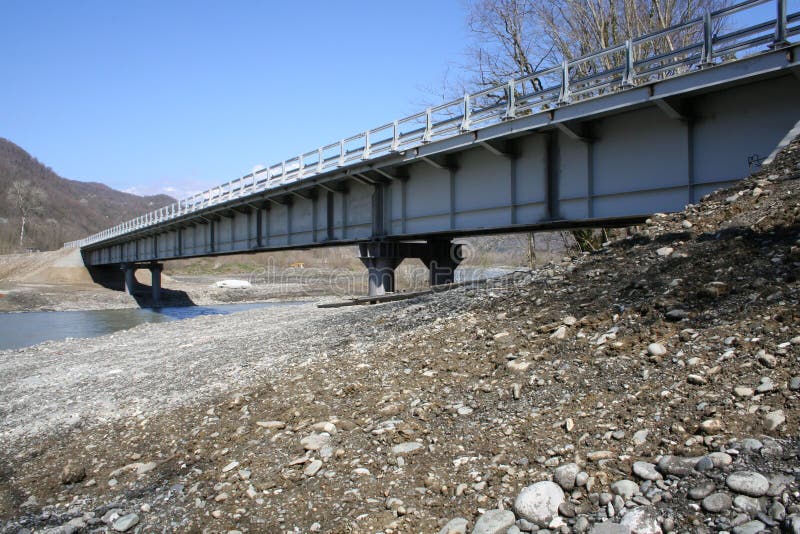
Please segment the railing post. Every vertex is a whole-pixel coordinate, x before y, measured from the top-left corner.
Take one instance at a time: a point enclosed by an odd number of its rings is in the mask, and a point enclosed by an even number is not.
[[[512,119],[516,117],[516,92],[515,81],[512,79],[510,79],[507,86],[507,107],[504,119]]]
[[[364,135],[365,137],[365,141],[364,150],[362,154],[362,160],[366,160],[370,158],[370,134],[369,130],[367,130]]]
[[[632,40],[628,39],[625,44],[625,68],[622,81],[622,86],[633,86],[635,78],[635,63],[633,43]]]
[[[463,103],[463,110],[462,121],[460,127],[460,131],[463,132],[469,131],[471,127],[471,110],[470,97],[469,93],[465,93]]]
[[[342,167],[343,166],[345,165],[345,144],[344,140],[340,140],[340,152],[338,166]]]
[[[560,90],[559,101],[560,104],[565,104],[569,102],[571,98],[571,93],[569,85],[569,63],[565,60],[562,64],[562,82]]]
[[[393,134],[391,147],[391,151],[397,151],[399,147],[399,128],[398,121],[394,120],[393,123]]]
[[[317,173],[321,173],[323,170],[323,163],[324,159],[323,150],[321,146],[318,150],[318,158],[317,169]]]
[[[786,0],[776,0],[777,6],[777,16],[775,37],[773,45],[775,47],[780,47],[788,44],[787,37],[787,4]]]
[[[713,26],[711,12],[707,10],[704,15],[703,29],[704,33],[703,50],[703,57],[702,66],[708,66],[713,64]]]
[[[426,111],[426,125],[425,130],[422,137],[422,142],[427,143],[431,141],[432,137],[432,110],[429,106]]]
[[[302,154],[297,157],[298,161],[298,178],[303,178],[304,174],[304,159]]]

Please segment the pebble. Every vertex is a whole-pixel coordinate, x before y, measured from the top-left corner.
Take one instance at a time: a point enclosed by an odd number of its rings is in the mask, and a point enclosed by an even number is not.
[[[391,448],[391,452],[396,455],[410,454],[424,448],[422,444],[418,442],[405,442],[394,446]]]
[[[678,476],[686,476],[695,472],[694,466],[696,465],[700,458],[679,457],[679,456],[666,455],[660,460],[657,465],[658,470],[663,473]]]
[[[738,493],[755,497],[759,497],[765,494],[769,487],[769,482],[764,476],[758,473],[750,471],[738,471],[727,476],[726,485],[732,490]]]
[[[439,532],[439,534],[466,534],[467,526],[468,523],[466,519],[460,517],[450,520]]]
[[[701,375],[697,374],[689,374],[687,377],[687,382],[694,385],[703,385],[707,384],[707,380]]]
[[[767,393],[773,391],[775,387],[774,383],[771,378],[767,377],[762,377],[760,383],[755,390],[759,393]]]
[[[133,513],[122,516],[112,523],[112,527],[115,531],[120,532],[125,532],[129,530],[135,526],[139,523],[139,517],[136,513]]]
[[[696,500],[701,500],[713,493],[716,488],[714,482],[709,480],[701,483],[697,485],[690,488],[688,494],[691,499]]]
[[[304,474],[309,477],[315,476],[319,471],[323,465],[322,461],[318,459],[315,459],[306,466],[304,470]]]
[[[592,451],[587,454],[587,459],[591,461],[597,461],[601,460],[614,458],[614,454],[612,451],[604,450],[598,451]]]
[[[473,529],[472,534],[505,534],[509,528],[515,525],[515,518],[514,513],[508,510],[503,510],[493,509],[485,512],[477,521]]]
[[[634,481],[628,480],[620,480],[612,483],[610,486],[611,491],[625,500],[630,500],[635,494],[639,493],[639,486]]]
[[[734,394],[738,397],[746,398],[754,396],[754,391],[752,388],[743,386],[738,386],[734,388]]]
[[[595,524],[589,532],[589,534],[631,534],[630,528],[626,525],[624,525],[610,521],[603,521],[605,522]]]
[[[721,420],[717,419],[709,419],[701,422],[700,429],[704,434],[711,435],[719,433],[722,431],[723,427]]]
[[[568,464],[565,464],[555,469],[554,476],[554,480],[564,491],[572,491],[576,486],[576,477],[580,470],[579,466],[573,462]]]
[[[789,385],[789,389],[792,391],[796,391],[800,390],[800,376],[795,376],[790,379]]]
[[[649,354],[656,356],[661,356],[666,354],[667,352],[666,348],[662,344],[658,343],[650,343],[647,349]]]
[[[675,251],[672,247],[662,247],[656,250],[656,254],[661,257],[666,257],[670,255]]]
[[[766,525],[760,521],[754,520],[737,526],[732,529],[733,534],[757,534],[761,532],[766,529]]]
[[[656,465],[646,462],[638,461],[633,464],[633,473],[642,479],[651,481],[662,480],[663,476],[656,469]]]
[[[716,513],[722,512],[728,510],[732,505],[731,497],[727,493],[717,492],[719,493],[714,493],[708,496],[703,499],[701,505],[703,509],[709,512]]]
[[[776,430],[779,427],[785,423],[786,419],[783,410],[779,410],[768,413],[764,417],[764,424],[767,430],[770,431]]]
[[[223,468],[221,472],[226,473],[234,469],[240,465],[241,464],[237,461],[232,461],[224,467]]]
[[[716,451],[708,454],[707,457],[710,458],[715,468],[724,467],[732,464],[733,458],[728,453]]]
[[[558,508],[561,503],[565,501],[564,492],[558,484],[548,481],[542,481],[533,484],[523,489],[517,497],[514,503],[514,510],[518,516],[540,526],[546,526],[558,513]]]
[[[84,480],[86,476],[86,470],[84,466],[75,464],[71,461],[66,464],[62,470],[60,479],[62,484],[69,484],[78,483]]]
[[[752,497],[744,495],[739,495],[734,498],[733,503],[736,508],[752,517],[756,515],[760,510],[760,505],[758,500]]]
[[[710,470],[714,468],[714,464],[712,459],[708,456],[704,456],[699,460],[695,466],[695,469],[700,472],[705,472]]]
[[[656,511],[651,507],[637,507],[627,512],[622,519],[620,524],[629,528],[632,534],[661,534],[662,530],[659,524],[658,515]]]
[[[668,320],[677,322],[689,317],[689,313],[687,311],[680,309],[673,309],[666,312],[665,316]]]
[[[632,439],[634,446],[642,446],[647,442],[647,438],[649,434],[649,430],[644,429],[638,431],[633,434]]]

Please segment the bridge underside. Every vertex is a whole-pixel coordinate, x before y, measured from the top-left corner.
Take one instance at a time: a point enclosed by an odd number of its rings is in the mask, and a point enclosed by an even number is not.
[[[148,264],[171,259],[361,243],[361,259],[370,270],[371,294],[393,290],[393,268],[405,257],[419,257],[431,267],[431,283],[447,282],[460,261],[460,250],[450,240],[459,236],[581,226],[619,225],[637,222],[655,212],[678,211],[706,194],[748,175],[771,151],[800,118],[800,82],[795,47],[555,109],[545,114],[524,117],[378,159],[242,198],[84,248],[87,266]]]

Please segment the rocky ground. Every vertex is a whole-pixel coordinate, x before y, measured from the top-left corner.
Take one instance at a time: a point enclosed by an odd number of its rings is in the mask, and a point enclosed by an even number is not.
[[[794,142],[763,172],[678,214],[654,216],[637,234],[605,245],[602,250],[485,284],[374,307],[319,310],[308,308],[272,330],[270,310],[142,327],[95,340],[59,342],[0,354],[0,403],[3,421],[0,454],[0,514],[3,531],[105,532],[472,532],[476,534],[530,532],[800,532],[800,312],[800,143]],[[85,364],[69,381],[58,383],[59,358],[65,370]],[[21,382],[39,389],[26,397]]]

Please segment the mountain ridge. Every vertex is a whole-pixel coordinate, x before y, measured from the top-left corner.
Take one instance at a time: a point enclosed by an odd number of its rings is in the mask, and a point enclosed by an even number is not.
[[[116,190],[100,182],[86,182],[62,177],[18,145],[7,139],[0,137],[0,188],[4,193],[0,198],[0,254],[26,249],[57,249],[65,242],[83,237],[176,201],[171,196],[163,195],[141,196]],[[21,248],[19,241],[21,217],[7,195],[12,183],[19,180],[28,182],[42,191],[44,197],[40,212],[26,223],[25,239]]]

